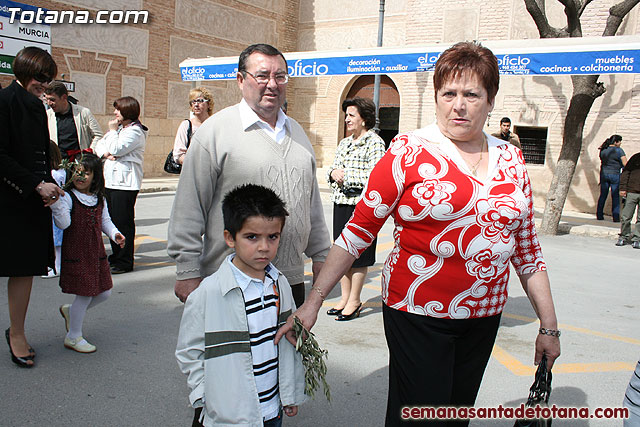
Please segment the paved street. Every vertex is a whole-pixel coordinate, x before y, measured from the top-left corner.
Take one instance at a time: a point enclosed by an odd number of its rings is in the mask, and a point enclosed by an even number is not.
[[[35,279],[27,322],[28,338],[38,354],[36,368],[29,370],[21,369],[11,363],[6,346],[0,358],[1,381],[0,426],[190,426],[191,410],[188,406],[186,380],[179,371],[173,355],[183,305],[173,296],[174,268],[166,253],[167,225],[174,192],[140,194],[137,205],[136,271],[115,277],[112,299],[88,312],[84,329],[86,338],[99,348],[96,353],[85,356],[63,348],[64,322],[57,310],[60,305],[71,301],[72,297],[61,293],[56,280]],[[640,354],[640,304],[636,268],[640,253],[629,246],[616,248],[612,239],[564,235],[541,239],[552,283],[562,335],[562,355],[554,369],[552,401],[559,406],[617,407],[621,405],[627,383]],[[298,417],[284,420],[287,426],[382,426],[386,402],[387,352],[382,325],[379,270],[386,254],[391,248],[391,228],[389,222],[380,233],[378,263],[369,277],[363,293],[366,308],[359,319],[339,324],[322,312],[314,331],[321,345],[329,351],[328,368],[333,400],[329,406],[321,394],[301,407]],[[525,400],[533,378],[533,343],[537,333],[535,315],[516,278],[512,277],[510,293],[495,348],[480,390],[477,406],[517,406]],[[554,421],[554,425],[589,426],[621,425],[620,421],[593,420]],[[471,426],[512,426],[513,420],[477,421]],[[327,309],[340,297],[338,286],[325,303]],[[6,306],[6,279],[0,279],[0,298]],[[0,311],[0,327],[9,326],[7,308]],[[325,214],[330,224],[332,206],[325,201]]]

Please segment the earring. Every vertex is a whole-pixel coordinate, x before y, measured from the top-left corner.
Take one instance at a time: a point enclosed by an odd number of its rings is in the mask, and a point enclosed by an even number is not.
[[[491,114],[490,111],[487,116],[486,126],[488,127],[490,126],[490,122]]]

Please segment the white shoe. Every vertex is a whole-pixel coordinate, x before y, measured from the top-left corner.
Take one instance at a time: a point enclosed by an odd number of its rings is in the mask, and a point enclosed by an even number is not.
[[[59,277],[59,273],[57,273],[54,269],[48,268],[48,273],[47,275],[43,275],[40,277],[45,279],[49,278],[52,278]]]
[[[59,310],[61,314],[65,320],[65,327],[67,332],[69,331],[70,317],[69,313],[70,305],[71,304],[65,304],[60,306]]]
[[[91,353],[96,351],[96,347],[88,342],[81,336],[74,339],[69,338],[65,336],[64,342],[64,346],[69,349],[71,349],[77,352],[84,353]]]

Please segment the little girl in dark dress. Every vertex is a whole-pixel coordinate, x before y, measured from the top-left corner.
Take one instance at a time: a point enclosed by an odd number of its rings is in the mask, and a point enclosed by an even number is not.
[[[82,326],[87,309],[106,300],[111,295],[112,282],[109,265],[101,234],[103,232],[122,247],[126,240],[111,221],[104,196],[104,182],[102,164],[99,158],[94,154],[84,153],[73,171],[65,196],[51,207],[56,225],[64,231],[62,250],[62,261],[59,284],[64,293],[76,294],[73,303],[62,305],[59,310],[65,320],[65,325],[68,332],[64,340],[64,346],[81,353],[90,353],[96,351],[96,347],[85,340],[82,335]]]

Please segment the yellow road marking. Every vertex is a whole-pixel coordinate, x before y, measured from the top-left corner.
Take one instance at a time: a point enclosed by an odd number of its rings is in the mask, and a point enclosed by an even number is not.
[[[527,376],[531,375],[535,373],[536,367],[534,366],[528,366],[523,364],[497,345],[494,345],[492,356],[500,363],[513,373],[513,374],[521,376]],[[554,374],[556,371],[556,365],[554,365]]]
[[[134,239],[134,253],[137,252],[138,247],[142,244],[147,241],[157,242],[161,242],[166,243],[167,241],[163,239],[161,239],[146,235],[136,235]]]
[[[569,330],[580,333],[588,335],[598,336],[599,337],[616,341],[619,341],[631,344],[640,345],[640,340],[628,337],[621,336],[613,334],[600,332],[584,328],[573,326],[566,324],[559,324],[559,329],[564,330]],[[507,313],[503,313],[503,316],[510,318],[527,322],[536,322],[539,320],[536,318]]]
[[[554,364],[553,369],[554,373],[573,373],[596,372],[605,372],[626,371],[631,372],[635,369],[636,363],[616,362],[602,362],[600,363],[578,363]]]
[[[562,373],[576,373],[599,372],[632,371],[635,367],[636,363],[618,362],[600,362],[596,363],[557,363],[553,365],[553,371],[555,374]],[[515,375],[522,376],[532,376],[535,372],[537,366],[529,365],[525,365],[511,355],[498,345],[494,345],[492,356],[500,363]]]
[[[589,373],[631,371],[635,368],[636,363],[620,362],[598,362],[594,363],[557,363],[553,365],[553,373]],[[536,366],[523,364],[500,346],[494,345],[492,356],[500,363],[516,376],[530,376],[534,374],[536,370]],[[621,341],[629,343],[636,343],[637,340],[630,338],[597,332],[582,328],[578,328],[567,325],[560,325],[563,330],[574,330],[598,336],[609,339]],[[523,320],[536,321],[537,319],[527,317],[503,312],[503,316]],[[382,306],[382,302],[364,302],[363,307],[377,308]],[[336,301],[325,301],[322,307],[332,307]]]
[[[394,247],[395,242],[393,240],[388,242],[378,244],[376,247],[376,253],[391,249]]]
[[[626,371],[632,371],[637,363],[619,362],[597,362],[595,363],[555,363],[553,369],[554,373],[586,373]],[[523,364],[498,345],[494,345],[492,356],[516,376],[532,376],[535,372],[536,366]],[[640,345],[640,340],[613,334],[601,332],[565,324],[559,324],[559,329],[568,330],[579,333],[631,344]],[[138,246],[146,241],[161,242],[167,241],[149,236],[136,236],[134,243],[134,253],[138,248]],[[539,320],[532,317],[503,312],[504,317],[531,323]],[[144,263],[140,262],[135,263],[142,266],[173,266],[175,262],[165,261],[161,262]],[[391,241],[377,245],[377,253],[393,248],[395,242]],[[382,267],[378,266],[369,270],[369,274],[379,274],[370,280],[379,281]],[[382,302],[363,302],[363,308],[378,308],[382,306]],[[364,288],[380,291],[380,286],[365,283]],[[325,301],[322,307],[332,307],[335,302]],[[312,273],[305,273],[305,277],[312,277]],[[305,264],[311,263],[312,259],[306,259]]]
[[[171,261],[147,262],[149,263],[144,262],[140,262],[136,261],[134,265],[141,266],[175,266],[175,262]]]

